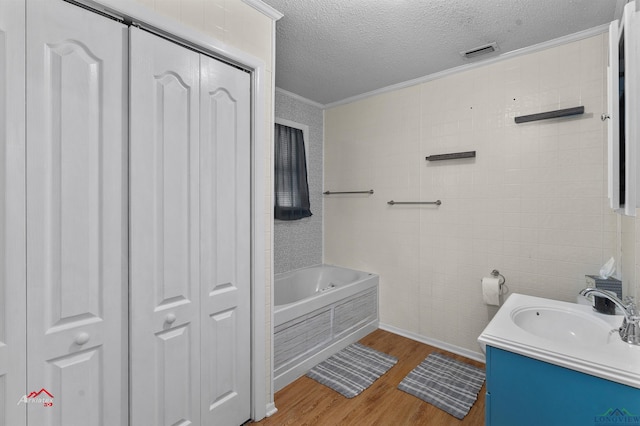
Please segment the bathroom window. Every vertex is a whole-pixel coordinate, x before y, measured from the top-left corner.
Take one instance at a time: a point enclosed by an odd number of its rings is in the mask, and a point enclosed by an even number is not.
[[[275,156],[274,185],[275,201],[274,218],[281,220],[295,220],[311,216],[307,175],[306,156],[303,130],[277,123],[275,123]]]

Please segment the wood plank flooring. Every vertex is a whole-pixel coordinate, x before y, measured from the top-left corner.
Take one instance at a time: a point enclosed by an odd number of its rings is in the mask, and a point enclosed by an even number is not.
[[[254,425],[325,425],[329,426],[342,425],[394,425],[433,425],[437,426],[460,425],[484,425],[484,416],[486,383],[480,391],[477,400],[464,420],[459,420],[447,413],[417,398],[397,389],[397,384],[430,353],[439,352],[484,369],[484,364],[443,350],[379,329],[360,340],[360,343],[398,358],[398,363],[370,387],[354,398],[348,399],[336,392],[306,377],[300,378],[275,394],[275,402],[278,412]]]

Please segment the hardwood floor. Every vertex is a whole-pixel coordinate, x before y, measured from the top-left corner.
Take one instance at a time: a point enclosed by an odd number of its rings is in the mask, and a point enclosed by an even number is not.
[[[378,329],[360,340],[360,343],[398,358],[398,363],[370,387],[354,398],[348,399],[336,392],[306,377],[302,377],[275,394],[275,402],[278,412],[272,416],[254,424],[259,425],[379,425],[383,426],[390,425],[484,425],[485,383],[479,393],[478,399],[464,419],[459,420],[447,413],[415,397],[397,389],[397,384],[430,353],[438,352],[483,368],[484,364],[442,350],[389,332]]]

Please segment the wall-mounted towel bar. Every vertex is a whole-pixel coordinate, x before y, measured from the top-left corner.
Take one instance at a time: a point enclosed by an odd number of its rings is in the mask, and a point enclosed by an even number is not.
[[[541,120],[548,119],[564,117],[575,115],[584,114],[584,106],[576,107],[546,112],[528,115],[514,117],[515,123],[522,123]]]
[[[466,151],[468,152],[463,152],[443,154],[433,155],[424,158],[428,161],[435,161],[446,160],[466,158],[471,158],[476,157],[476,151]]]
[[[373,194],[375,190],[371,189],[370,190],[362,191],[347,191],[335,192],[327,191],[323,192],[324,195],[343,194]]]
[[[387,204],[391,205],[400,204],[407,204],[412,205],[423,204],[440,205],[443,203],[439,200],[433,201],[429,201],[409,202],[397,202],[392,200],[387,202]]]

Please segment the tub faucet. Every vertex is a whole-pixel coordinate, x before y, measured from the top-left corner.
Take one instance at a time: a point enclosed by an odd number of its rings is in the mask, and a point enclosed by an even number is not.
[[[622,340],[630,344],[636,345],[640,345],[640,315],[635,304],[631,298],[625,298],[624,302],[615,296],[607,292],[594,288],[584,288],[579,294],[586,297],[593,294],[602,297],[606,298],[612,302],[621,309],[625,317],[621,326],[618,331]]]

